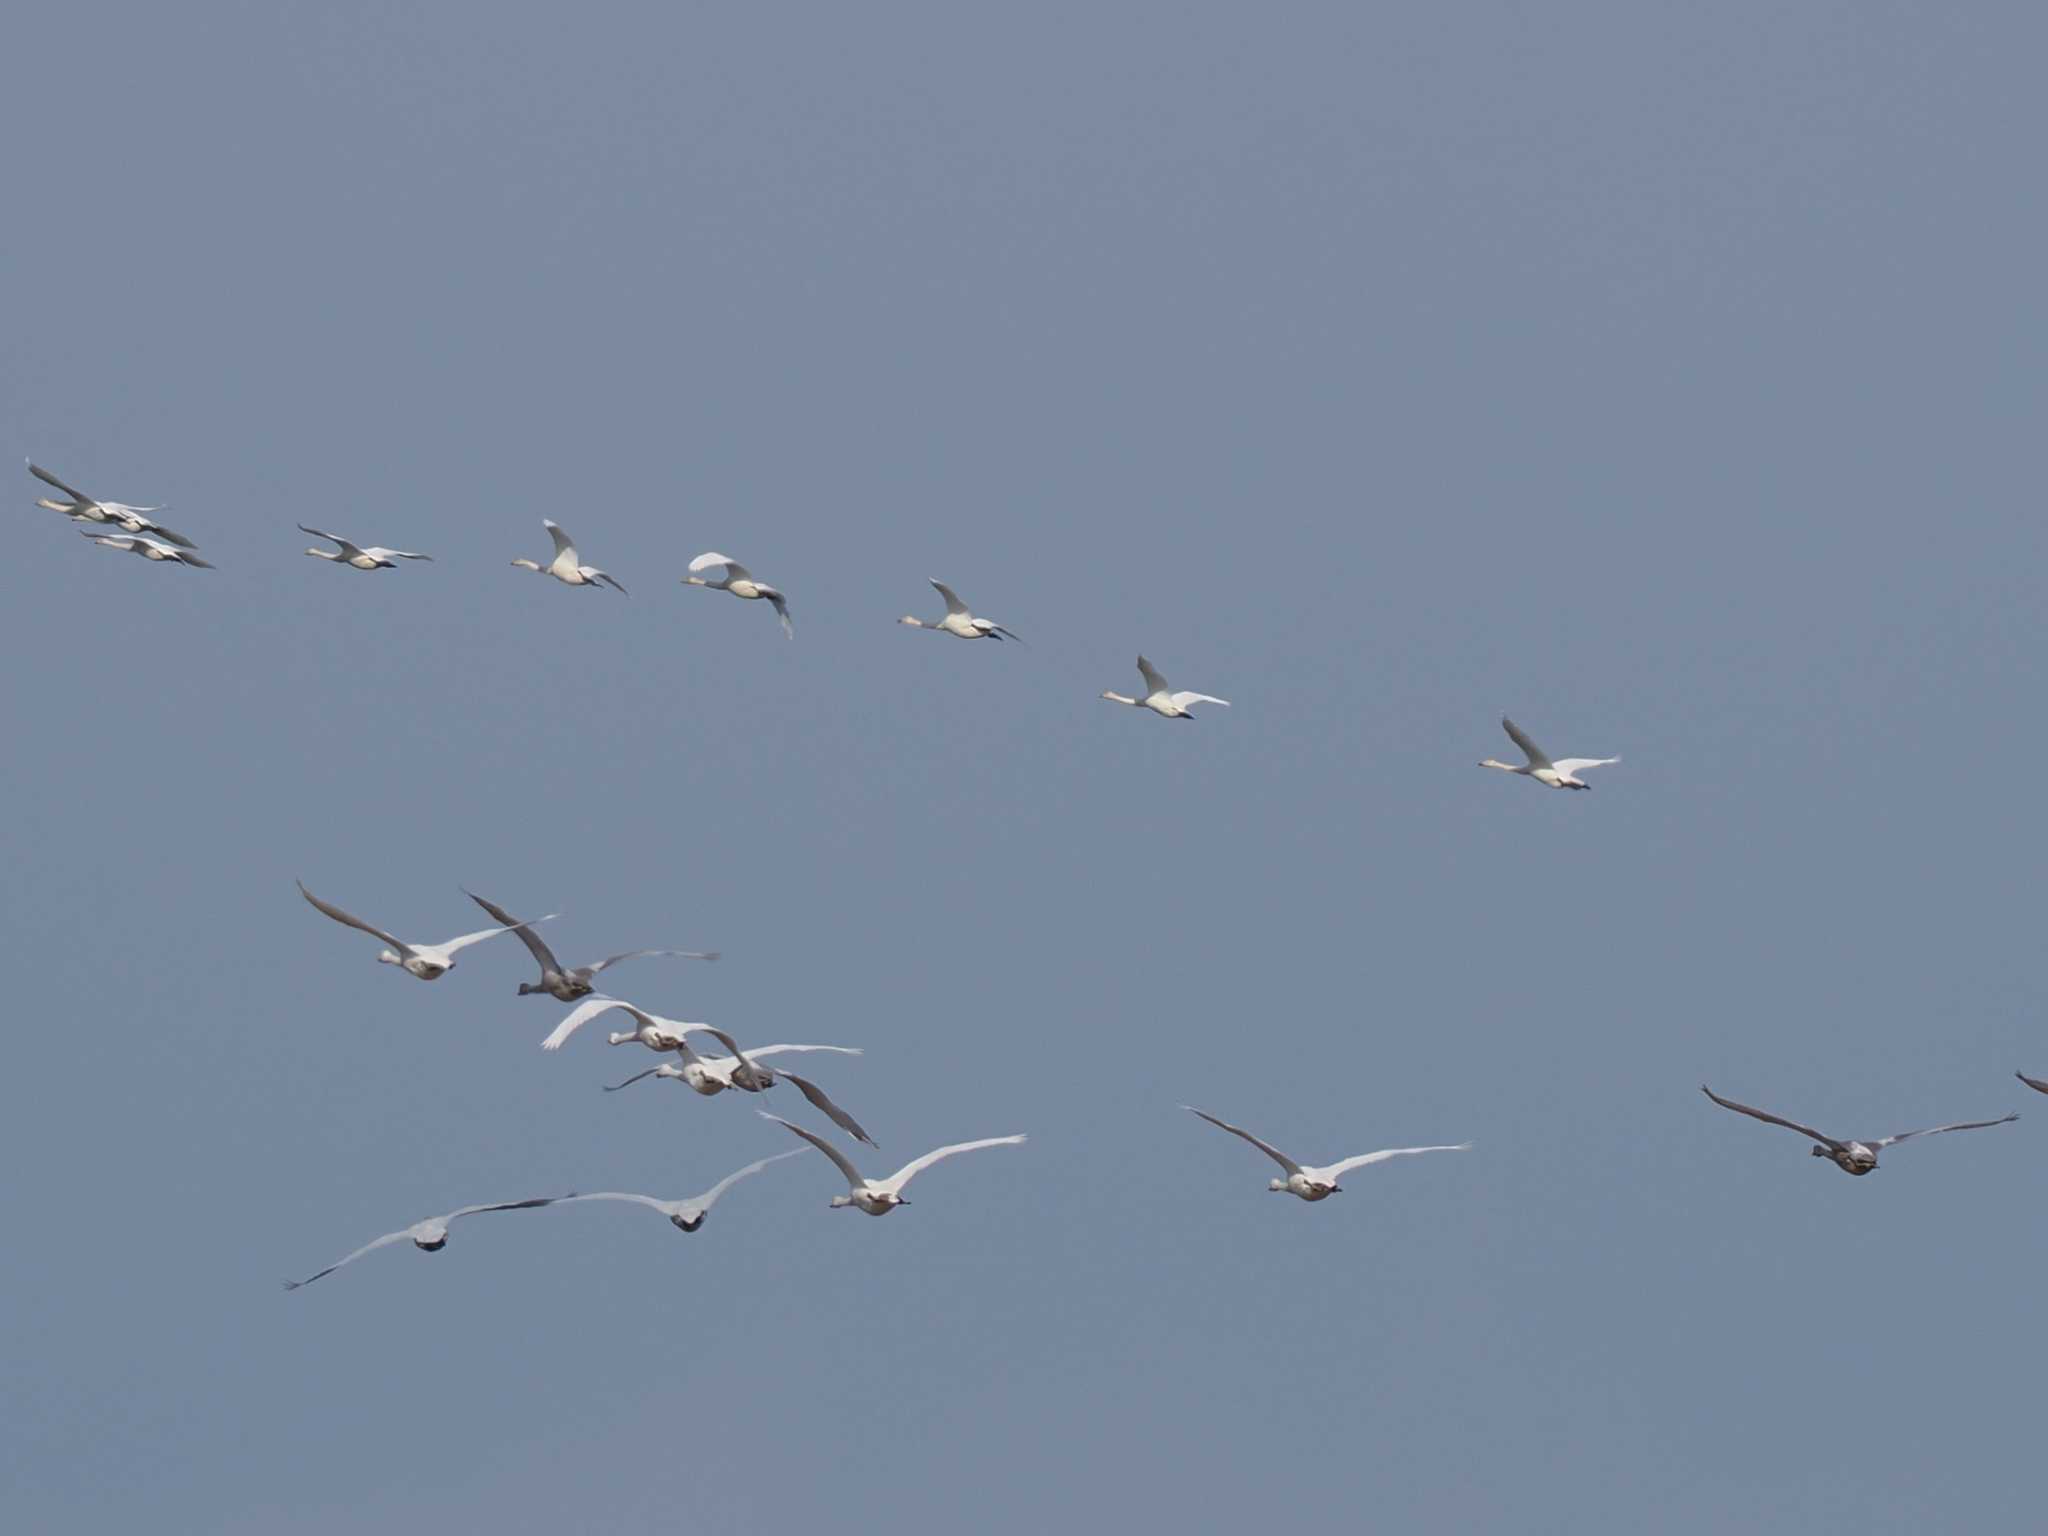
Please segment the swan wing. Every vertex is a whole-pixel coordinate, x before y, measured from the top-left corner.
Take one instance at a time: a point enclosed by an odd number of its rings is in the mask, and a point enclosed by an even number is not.
[[[800,1155],[803,1148],[794,1148],[787,1151],[754,1161],[730,1174],[702,1194],[685,1203],[701,1211],[708,1211],[728,1188],[737,1182],[760,1172],[773,1163]]]
[[[347,555],[361,554],[366,552],[350,541],[339,536],[300,523],[296,525],[300,531],[312,537],[325,540],[335,544]]]
[[[1618,763],[1621,759],[1617,757],[1606,759],[1589,759],[1569,758],[1554,761],[1551,765],[1558,772],[1568,775],[1575,775],[1579,772],[1586,769]]]
[[[879,1182],[879,1188],[896,1195],[920,1172],[938,1162],[957,1154],[990,1147],[1020,1144],[1028,1139],[1023,1133],[1005,1136],[981,1139],[939,1147],[906,1164],[887,1179]]]
[[[969,615],[969,609],[949,586],[935,579],[927,579],[944,600],[949,615]]]
[[[1149,693],[1158,693],[1167,691],[1169,686],[1166,680],[1141,653],[1137,659],[1137,667],[1147,687]]]
[[[623,585],[609,574],[595,568],[585,568],[584,573],[587,577],[600,581],[618,591],[623,595],[629,595]]]
[[[872,1138],[851,1115],[840,1107],[820,1088],[808,1079],[786,1069],[779,1069],[776,1075],[793,1083],[814,1107],[857,1140],[872,1147],[876,1145]]]
[[[285,1288],[291,1290],[304,1287],[367,1254],[404,1239],[410,1235],[411,1227],[382,1236],[364,1245],[343,1258],[302,1280],[284,1282]]]
[[[645,1078],[660,1073],[665,1063],[659,1063],[632,1075],[617,1085],[603,1085],[603,1091],[610,1093],[619,1091]]]
[[[1213,1125],[1239,1137],[1262,1151],[1291,1175],[1303,1172],[1302,1166],[1247,1130],[1191,1106],[1181,1105],[1187,1110]]]
[[[866,1181],[850,1161],[832,1144],[806,1129],[765,1111],[758,1111],[763,1117],[779,1124],[811,1144],[830,1159],[845,1177],[851,1190],[858,1191],[863,1187]]]
[[[529,925],[515,923],[502,926],[494,927],[464,935],[448,940],[434,947],[446,954],[452,955],[469,946],[507,932],[522,931]],[[548,914],[528,921],[531,925],[551,920],[561,914]]]
[[[542,1042],[542,1049],[550,1051],[557,1050],[580,1028],[591,1019],[613,1009],[624,1009],[642,1024],[655,1022],[652,1017],[630,1003],[604,995],[595,995],[581,1002],[565,1016]]]
[[[1996,1126],[2014,1121],[2019,1117],[2016,1111],[2000,1118],[1978,1122],[1961,1122],[1917,1130],[1886,1137],[1869,1145],[1879,1150],[1920,1136]]]
[[[299,881],[298,887],[306,901],[323,914],[340,923],[357,929],[378,938],[403,955],[413,953],[412,948],[389,933],[317,897]]]
[[[63,481],[47,470],[29,460],[28,467],[31,474],[45,483],[63,492],[76,503],[88,506],[98,505],[92,499]]]
[[[758,1060],[774,1054],[796,1052],[826,1052],[853,1055],[863,1054],[862,1048],[853,1048],[830,1045],[788,1044],[780,1043],[753,1048],[747,1053],[750,1059]]]
[[[723,565],[735,574],[743,572],[744,568],[723,554],[713,551],[697,555],[689,562],[688,569],[693,574],[713,566]]]
[[[612,955],[583,969],[593,976],[610,966],[633,958],[663,956],[690,958],[708,961],[717,961],[721,952],[714,951],[708,952],[686,951],[675,949],[641,949]]]
[[[1713,1102],[1725,1108],[1765,1122],[1793,1130],[1837,1151],[1846,1151],[1845,1144],[1811,1128],[1769,1113],[1720,1097],[1703,1083],[1702,1090]]]
[[[1555,766],[1530,737],[1509,718],[1503,715],[1501,723],[1505,731],[1518,748],[1524,752],[1529,766],[1541,768]]]
[[[777,613],[786,636],[793,639],[793,627],[786,598],[779,590],[767,587],[761,587],[762,594],[771,604]]]
[[[1473,1143],[1443,1146],[1429,1146],[1385,1149],[1349,1158],[1317,1171],[1325,1177],[1333,1179],[1357,1168],[1368,1166],[1399,1157],[1434,1152],[1471,1150]]]
[[[560,972],[561,968],[550,948],[530,928],[514,917],[506,909],[464,888],[464,893],[498,923],[515,932],[544,972],[551,971]]]
[[[565,556],[574,564],[578,558],[573,542],[563,529],[551,519],[544,519],[544,526],[550,534],[558,558]]]
[[[1231,701],[1193,691],[1181,691],[1169,695],[1170,700],[1176,707],[1184,709],[1192,703],[1208,703],[1228,707]]]

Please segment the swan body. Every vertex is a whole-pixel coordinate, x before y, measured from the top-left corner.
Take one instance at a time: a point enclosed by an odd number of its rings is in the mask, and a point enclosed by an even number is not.
[[[629,1202],[646,1206],[662,1214],[678,1229],[692,1234],[700,1228],[713,1205],[734,1184],[761,1171],[773,1163],[800,1155],[802,1148],[796,1148],[751,1163],[734,1172],[700,1195],[672,1201],[641,1194],[625,1192],[595,1192],[564,1197],[560,1203],[600,1200]]]
[[[1185,1109],[1211,1124],[1239,1137],[1260,1150],[1282,1167],[1286,1176],[1269,1181],[1268,1192],[1287,1192],[1307,1202],[1317,1202],[1344,1190],[1337,1181],[1345,1173],[1395,1158],[1432,1152],[1470,1150],[1472,1142],[1453,1145],[1385,1149],[1355,1156],[1324,1166],[1301,1165],[1248,1131],[1191,1106],[1183,1105]]]
[[[307,1285],[373,1251],[407,1239],[422,1251],[438,1252],[446,1245],[449,1225],[464,1217],[481,1213],[540,1208],[575,1196],[547,1197],[503,1203],[469,1206],[444,1215],[425,1219],[406,1228],[380,1237],[303,1280],[283,1282],[290,1291]]]
[[[196,547],[191,540],[162,526],[146,515],[162,509],[158,507],[136,507],[114,502],[104,502],[88,497],[31,461],[28,466],[32,475],[64,493],[68,500],[62,502],[46,497],[37,499],[39,506],[79,521],[116,525],[131,534],[149,533],[170,544],[188,550]]]
[[[1021,1134],[984,1139],[943,1146],[914,1159],[884,1180],[867,1180],[837,1148],[816,1134],[761,1110],[762,1117],[775,1122],[810,1143],[831,1160],[848,1181],[849,1193],[831,1198],[831,1209],[855,1207],[872,1216],[882,1216],[900,1205],[907,1205],[900,1192],[918,1173],[944,1159],[960,1153],[995,1146],[1020,1144],[1028,1138]]]
[[[88,530],[80,530],[83,536],[103,547],[137,554],[155,562],[172,562],[203,569],[213,569],[213,565],[187,549],[175,548],[140,535],[118,535],[96,534]]]
[[[1137,657],[1137,665],[1148,691],[1143,697],[1133,697],[1106,690],[1100,695],[1103,699],[1124,705],[1145,708],[1170,719],[1192,719],[1193,715],[1189,706],[1196,703],[1208,703],[1228,707],[1228,700],[1190,691],[1173,691],[1163,677],[1142,654]]]
[[[551,519],[544,519],[544,526],[550,534],[555,550],[554,558],[545,566],[524,557],[510,562],[515,567],[543,573],[571,586],[593,586],[601,582],[626,595],[626,589],[607,573],[593,566],[582,564],[573,543],[560,526]]]
[[[682,580],[685,584],[725,592],[745,600],[766,600],[774,607],[787,637],[793,638],[793,628],[785,595],[778,589],[760,581],[743,565],[720,553],[706,552],[692,559],[688,567],[689,573]],[[724,567],[724,575],[712,580],[696,574],[715,566]]]
[[[1527,776],[1549,787],[1572,790],[1586,790],[1592,787],[1577,776],[1582,770],[1617,763],[1620,757],[1604,759],[1586,759],[1572,758],[1552,760],[1510,719],[1503,715],[1502,727],[1528,759],[1520,766],[1491,759],[1481,760],[1479,766]]]
[[[852,1055],[863,1054],[859,1048],[781,1044],[743,1050],[730,1035],[714,1026],[693,1026],[720,1041],[732,1055],[706,1058],[697,1053],[684,1038],[665,1048],[679,1056],[678,1065],[664,1063],[636,1074],[604,1091],[616,1092],[644,1078],[680,1080],[698,1094],[709,1097],[729,1089],[762,1094],[784,1079],[794,1084],[809,1102],[847,1133],[869,1146],[877,1145],[860,1124],[813,1081],[785,1068],[773,1068],[758,1064],[764,1056],[800,1052],[828,1052]]]
[[[306,901],[331,919],[379,938],[388,946],[377,958],[380,962],[400,966],[409,974],[424,981],[437,980],[454,967],[456,954],[466,947],[524,926],[517,924],[492,928],[454,938],[438,944],[409,944],[317,897],[299,881],[299,888]],[[557,913],[529,921],[536,923],[551,920]]]
[[[1817,1144],[1810,1149],[1813,1156],[1828,1158],[1846,1173],[1857,1176],[1867,1175],[1878,1167],[1878,1153],[1891,1146],[1919,1136],[2002,1125],[2018,1119],[2016,1112],[1994,1120],[1948,1124],[1870,1140],[1840,1140],[1786,1119],[1721,1097],[1702,1083],[1702,1092],[1717,1105],[1767,1123],[1794,1130]]]
[[[948,610],[943,618],[931,621],[924,621],[907,614],[898,621],[902,625],[948,634],[965,639],[1007,639],[1022,643],[1021,639],[1005,627],[991,620],[975,616],[947,585],[935,579],[928,579],[944,601]]]
[[[309,547],[305,552],[308,556],[346,565],[358,570],[396,569],[398,560],[432,560],[430,555],[375,546],[359,546],[337,535],[321,531],[300,523],[297,528],[310,536],[329,541],[337,546],[336,551]]]
[[[542,969],[538,983],[519,983],[518,996],[547,994],[562,1002],[573,1002],[594,994],[594,978],[606,968],[628,959],[653,956],[670,956],[716,961],[721,952],[700,952],[671,949],[643,949],[613,955],[589,965],[563,969],[546,943],[501,907],[473,893],[464,892],[498,922],[514,930]]]

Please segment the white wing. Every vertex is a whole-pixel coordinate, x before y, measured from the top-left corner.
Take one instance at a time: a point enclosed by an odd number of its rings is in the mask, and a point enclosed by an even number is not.
[[[795,1084],[813,1106],[856,1139],[872,1147],[876,1145],[872,1138],[851,1115],[840,1107],[819,1087],[807,1079],[783,1068],[776,1075]]]
[[[644,1025],[656,1022],[653,1017],[629,1003],[603,995],[596,995],[585,1000],[569,1013],[542,1042],[542,1049],[550,1051],[556,1050],[584,1024],[593,1018],[613,1009],[623,1009]]]
[[[879,1182],[879,1187],[897,1195],[919,1172],[944,1159],[960,1153],[996,1146],[1021,1144],[1028,1138],[1023,1133],[1007,1136],[982,1139],[939,1147],[908,1163],[887,1179]]]
[[[967,615],[970,611],[950,587],[935,579],[927,579],[945,601],[949,615]]]
[[[762,592],[778,614],[781,624],[785,631],[786,637],[793,639],[793,626],[790,616],[786,599],[779,590],[763,587]],[[736,576],[739,574],[738,568],[732,568]]]
[[[779,1043],[748,1050],[746,1054],[749,1059],[757,1060],[773,1054],[792,1052],[826,1052],[855,1055],[863,1054],[862,1048],[852,1048],[826,1045],[788,1044]]]
[[[550,534],[558,557],[566,555],[572,564],[577,562],[579,557],[570,538],[560,526],[550,519],[544,519],[544,526]]]
[[[771,1164],[788,1158],[800,1156],[802,1149],[796,1148],[783,1153],[757,1160],[730,1174],[704,1193],[683,1203],[700,1211],[708,1211],[726,1190],[739,1181],[761,1171]]]
[[[733,577],[745,577],[745,568],[729,557],[717,552],[706,552],[692,559],[687,569],[693,574],[713,566],[721,565],[726,567]]]
[[[1432,1152],[1470,1150],[1473,1144],[1469,1142],[1452,1146],[1432,1146],[1386,1149],[1349,1158],[1315,1171],[1325,1177],[1334,1179],[1349,1171],[1397,1157]]]
[[[1169,699],[1176,707],[1185,709],[1190,703],[1209,703],[1228,707],[1230,701],[1220,698],[1192,691],[1183,691],[1170,694]]]
[[[1147,686],[1149,693],[1165,692],[1169,686],[1166,680],[1149,662],[1142,654],[1137,657],[1137,666]]]
[[[343,1258],[302,1280],[284,1282],[286,1290],[297,1289],[329,1274],[366,1254],[409,1237],[411,1229],[408,1228],[382,1236],[363,1246]]]
[[[1302,1172],[1303,1167],[1256,1136],[1240,1127],[1222,1120],[1192,1106],[1182,1105],[1183,1108],[1212,1124],[1243,1139],[1269,1156],[1291,1175]]]
[[[691,958],[708,961],[715,961],[720,958],[720,952],[699,952],[670,949],[645,949],[615,954],[584,968],[592,976],[617,963],[634,958],[656,956],[665,956]]]
[[[641,1204],[666,1215],[674,1210],[676,1204],[641,1194],[626,1192],[593,1192],[564,1197],[560,1203],[567,1203],[593,1200],[622,1201]]]
[[[402,954],[413,954],[412,948],[392,935],[315,896],[299,881],[297,885],[305,899],[319,911],[338,922],[375,936]]]
[[[446,954],[452,955],[473,944],[504,933],[550,920],[561,914],[549,914],[524,923],[495,927],[454,938],[432,947]]]
[[[363,551],[374,558],[385,559],[395,558],[399,559],[432,561],[433,557],[423,553],[403,551],[379,546],[370,546]]]
[[[1526,756],[1529,766],[1540,768],[1555,766],[1529,736],[1504,714],[1501,722],[1505,731]]]
[[[1594,767],[1603,766],[1619,762],[1620,757],[1606,759],[1586,759],[1568,758],[1552,762],[1551,766],[1559,772],[1569,775],[1574,775],[1582,770]]]
[[[328,541],[337,545],[344,556],[351,556],[367,553],[354,543],[337,535],[316,529],[302,523],[296,524],[300,531],[310,536]]]
[[[866,1182],[855,1167],[842,1153],[826,1140],[803,1128],[765,1111],[758,1111],[763,1117],[783,1126],[788,1130],[810,1143],[830,1159],[847,1179],[850,1190],[859,1191]]]

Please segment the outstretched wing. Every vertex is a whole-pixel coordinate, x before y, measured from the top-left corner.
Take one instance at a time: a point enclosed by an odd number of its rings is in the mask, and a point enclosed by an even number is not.
[[[1224,1121],[1192,1106],[1182,1105],[1183,1108],[1212,1124],[1243,1139],[1263,1152],[1281,1166],[1290,1175],[1301,1173],[1303,1167],[1272,1146],[1243,1128]]]
[[[1184,709],[1191,703],[1208,703],[1228,707],[1231,701],[1193,691],[1181,691],[1169,695],[1170,700],[1176,707]]]
[[[558,558],[566,554],[573,563],[578,559],[572,540],[561,527],[551,519],[544,519],[544,526],[550,534]]]
[[[1769,1113],[1720,1097],[1703,1083],[1702,1091],[1715,1103],[1725,1108],[1765,1122],[1793,1130],[1836,1151],[1847,1151],[1845,1144],[1811,1128]]]
[[[1568,775],[1574,775],[1586,769],[1618,763],[1621,759],[1617,757],[1608,759],[1583,759],[1571,758],[1554,761],[1551,765],[1558,772]]]
[[[801,1154],[802,1148],[795,1148],[783,1153],[757,1160],[731,1173],[704,1193],[685,1203],[702,1211],[708,1211],[725,1191],[737,1182],[761,1171],[771,1164]]]
[[[464,893],[497,922],[516,932],[533,957],[543,970],[559,972],[561,968],[551,950],[539,937],[502,907],[465,889]]]
[[[1432,1152],[1471,1150],[1473,1143],[1467,1143],[1448,1146],[1431,1146],[1385,1149],[1349,1158],[1319,1170],[1325,1177],[1333,1179],[1357,1168],[1373,1165],[1393,1158]]]
[[[2026,1085],[2037,1091],[2048,1094],[2048,1081],[2033,1078],[2016,1071],[2015,1076]]]
[[[338,922],[357,929],[378,938],[402,954],[413,954],[412,948],[392,935],[317,897],[299,881],[298,887],[306,900],[320,912]]]
[[[528,920],[528,924],[515,923],[483,930],[449,939],[433,947],[451,956],[461,950],[474,944],[509,931],[524,932],[527,926],[551,920],[560,914],[556,913]]]
[[[1531,767],[1556,767],[1529,736],[1510,719],[1504,715],[1501,722],[1504,729],[1514,743],[1524,752]]]
[[[614,1092],[619,1091],[647,1077],[659,1074],[666,1063],[658,1063],[657,1065],[643,1070],[634,1074],[627,1079],[616,1085],[602,1085],[605,1092]]]
[[[794,1083],[812,1105],[855,1139],[872,1147],[877,1145],[854,1118],[840,1107],[820,1088],[808,1079],[786,1069],[778,1069],[776,1075]]]
[[[830,1159],[846,1178],[850,1189],[857,1190],[864,1186],[865,1181],[858,1171],[840,1151],[826,1140],[803,1128],[765,1111],[758,1111],[763,1117],[783,1126],[788,1130],[810,1143]]]
[[[393,558],[411,560],[432,561],[433,557],[427,554],[393,549],[380,546],[368,547],[365,552],[376,558],[387,559]]]
[[[606,572],[591,567],[589,574],[624,595],[629,595],[623,585]]]
[[[632,958],[659,956],[691,958],[708,961],[719,960],[721,952],[700,952],[669,949],[643,949],[612,955],[585,968],[592,976],[613,965]]]
[[[1917,1130],[1886,1137],[1869,1144],[1879,1150],[1916,1137],[1947,1132],[1990,1127],[2015,1121],[2019,1117],[2017,1111],[1996,1119],[1979,1122],[1962,1122]]]
[[[300,523],[296,525],[300,531],[310,536],[328,541],[337,545],[344,554],[351,556],[364,553],[362,549],[350,541],[339,536]]]
[[[37,478],[63,492],[71,498],[73,502],[88,505],[97,505],[92,499],[59,479],[52,473],[30,461],[28,467],[31,474]]]
[[[384,1235],[361,1247],[343,1258],[302,1280],[284,1282],[285,1289],[291,1290],[303,1287],[371,1252],[407,1238],[411,1229],[407,1228]]]
[[[1150,694],[1166,691],[1168,687],[1167,681],[1142,654],[1137,657],[1137,666]]]
[[[623,1009],[643,1024],[656,1022],[652,1017],[630,1003],[604,995],[594,995],[579,1004],[557,1024],[556,1028],[542,1041],[542,1049],[550,1051],[556,1050],[584,1024],[593,1018],[613,1009]]]
[[[1028,1138],[1023,1133],[1006,1136],[982,1139],[939,1147],[908,1163],[887,1179],[879,1182],[881,1188],[897,1195],[918,1173],[940,1161],[957,1154],[990,1147],[1021,1144]]]
[[[721,553],[713,551],[701,554],[693,558],[688,565],[688,570],[693,574],[713,566],[723,565],[734,575],[742,575],[745,568]]]
[[[970,612],[967,607],[950,587],[936,579],[927,579],[944,600],[949,615],[966,615]]]
[[[777,589],[762,587],[761,591],[776,611],[787,638],[793,638],[793,626],[785,596]]]
[[[444,1220],[448,1222],[473,1214],[512,1210],[530,1209],[544,1207],[563,1200],[576,1198],[576,1193],[572,1192],[564,1196],[556,1197],[538,1197],[515,1201],[476,1205],[462,1208],[449,1214]]]

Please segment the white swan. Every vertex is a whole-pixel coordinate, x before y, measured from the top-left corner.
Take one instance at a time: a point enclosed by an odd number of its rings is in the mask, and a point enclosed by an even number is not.
[[[973,615],[949,586],[935,579],[927,579],[945,601],[947,611],[944,617],[933,621],[923,621],[909,614],[899,620],[900,624],[936,632],[942,632],[965,639],[1008,639],[1023,643],[1019,637],[1005,627],[990,620]]]
[[[104,547],[138,554],[152,561],[177,563],[203,569],[215,569],[210,563],[186,549],[176,548],[139,535],[118,535],[98,534],[82,529],[81,534],[93,542]]]
[[[407,944],[388,933],[317,897],[299,881],[298,887],[307,902],[331,919],[379,938],[389,947],[377,956],[380,962],[399,966],[416,978],[427,981],[436,980],[454,967],[456,954],[466,947],[509,931],[518,925],[496,927],[454,938],[438,944]],[[560,914],[529,920],[535,923],[547,921]]]
[[[830,1208],[856,1207],[873,1216],[881,1216],[900,1205],[908,1205],[899,1192],[920,1172],[943,1159],[959,1153],[995,1146],[1021,1144],[1027,1139],[1023,1133],[942,1146],[906,1164],[885,1180],[866,1180],[843,1154],[823,1138],[763,1110],[762,1117],[781,1125],[817,1148],[835,1164],[848,1181],[849,1194],[831,1197]]]
[[[680,1080],[701,1096],[713,1096],[729,1088],[750,1093],[765,1092],[781,1079],[793,1083],[811,1104],[849,1134],[870,1146],[877,1145],[863,1127],[811,1080],[785,1068],[773,1068],[756,1064],[767,1055],[796,1052],[828,1052],[853,1055],[863,1054],[859,1048],[781,1044],[743,1050],[730,1035],[714,1026],[694,1026],[717,1039],[733,1054],[724,1058],[700,1056],[684,1038],[667,1047],[679,1057],[680,1065],[660,1064],[604,1089],[614,1093],[648,1076]]]
[[[542,1042],[542,1049],[556,1051],[585,1023],[613,1009],[625,1010],[636,1021],[636,1028],[629,1032],[613,1032],[607,1042],[613,1046],[638,1042],[657,1052],[676,1050],[689,1032],[711,1032],[713,1027],[706,1024],[671,1020],[647,1012],[628,1002],[597,993],[581,1003],[567,1015]]]
[[[1865,1175],[1877,1168],[1879,1151],[1918,1136],[2002,1125],[2018,1119],[2016,1112],[1995,1120],[1948,1124],[1866,1141],[1837,1139],[1783,1118],[1721,1097],[1702,1083],[1702,1092],[1719,1106],[1771,1124],[1794,1130],[1816,1143],[1810,1150],[1812,1156],[1828,1158],[1846,1173],[1858,1176]]]
[[[449,1224],[460,1218],[481,1213],[540,1208],[575,1196],[571,1195],[465,1207],[445,1215],[425,1219],[407,1228],[384,1235],[303,1280],[283,1282],[287,1290],[294,1290],[315,1281],[366,1254],[408,1238],[424,1252],[438,1252],[446,1245]]]
[[[1431,1152],[1470,1150],[1471,1142],[1453,1145],[1385,1149],[1352,1157],[1324,1166],[1301,1165],[1248,1131],[1191,1106],[1181,1106],[1209,1123],[1241,1138],[1265,1153],[1285,1170],[1286,1178],[1269,1181],[1269,1192],[1287,1192],[1305,1201],[1316,1202],[1343,1191],[1337,1180],[1347,1172],[1394,1158]]]
[[[573,1002],[594,993],[593,979],[604,969],[628,959],[655,956],[681,957],[712,961],[720,959],[720,951],[698,952],[673,949],[644,949],[612,955],[593,964],[566,969],[560,966],[551,950],[540,938],[501,907],[471,892],[464,892],[498,922],[513,928],[541,968],[541,977],[538,983],[519,983],[518,995],[548,995],[564,1002]]]
[[[735,1183],[761,1171],[773,1163],[800,1155],[802,1149],[798,1148],[752,1162],[731,1174],[700,1195],[683,1199],[668,1201],[641,1194],[622,1192],[597,1192],[567,1196],[559,1203],[568,1203],[592,1200],[626,1201],[643,1205],[662,1213],[677,1228],[687,1233],[694,1233],[700,1228],[713,1205]]]
[[[1188,706],[1195,703],[1209,703],[1228,707],[1228,700],[1190,691],[1173,692],[1165,679],[1141,654],[1137,659],[1137,666],[1149,691],[1144,697],[1133,697],[1106,690],[1100,695],[1104,699],[1121,704],[1149,709],[1162,716],[1175,719],[1190,719],[1194,717]]]
[[[544,519],[544,526],[549,532],[555,547],[555,554],[551,562],[545,566],[524,557],[510,562],[515,567],[543,573],[571,586],[592,586],[602,581],[625,595],[626,590],[617,580],[598,568],[582,564],[574,545],[560,526],[551,519]]]
[[[1583,790],[1592,788],[1576,776],[1581,770],[1620,762],[1620,758],[1596,759],[1567,758],[1553,761],[1510,719],[1503,715],[1501,723],[1505,731],[1526,756],[1527,761],[1520,766],[1489,759],[1480,761],[1479,766],[1527,776],[1552,788]]]
[[[788,637],[793,638],[793,628],[785,595],[780,590],[757,580],[746,567],[719,552],[707,552],[692,559],[688,568],[690,574],[681,579],[685,584],[728,592],[736,597],[748,600],[766,600],[773,606]],[[694,574],[713,566],[724,566],[724,575],[718,579],[706,579]]]
[[[300,523],[297,528],[313,537],[326,540],[338,546],[336,551],[308,547],[306,555],[331,562],[344,564],[358,570],[395,569],[397,560],[433,560],[430,555],[375,546],[359,546],[337,535],[321,531]]]
[[[63,492],[70,500],[61,502],[48,498],[38,498],[38,506],[66,515],[76,521],[116,524],[129,533],[152,533],[171,544],[186,549],[196,548],[193,541],[164,527],[146,515],[162,509],[158,507],[135,507],[115,502],[102,502],[86,496],[31,461],[27,464],[32,475]]]

